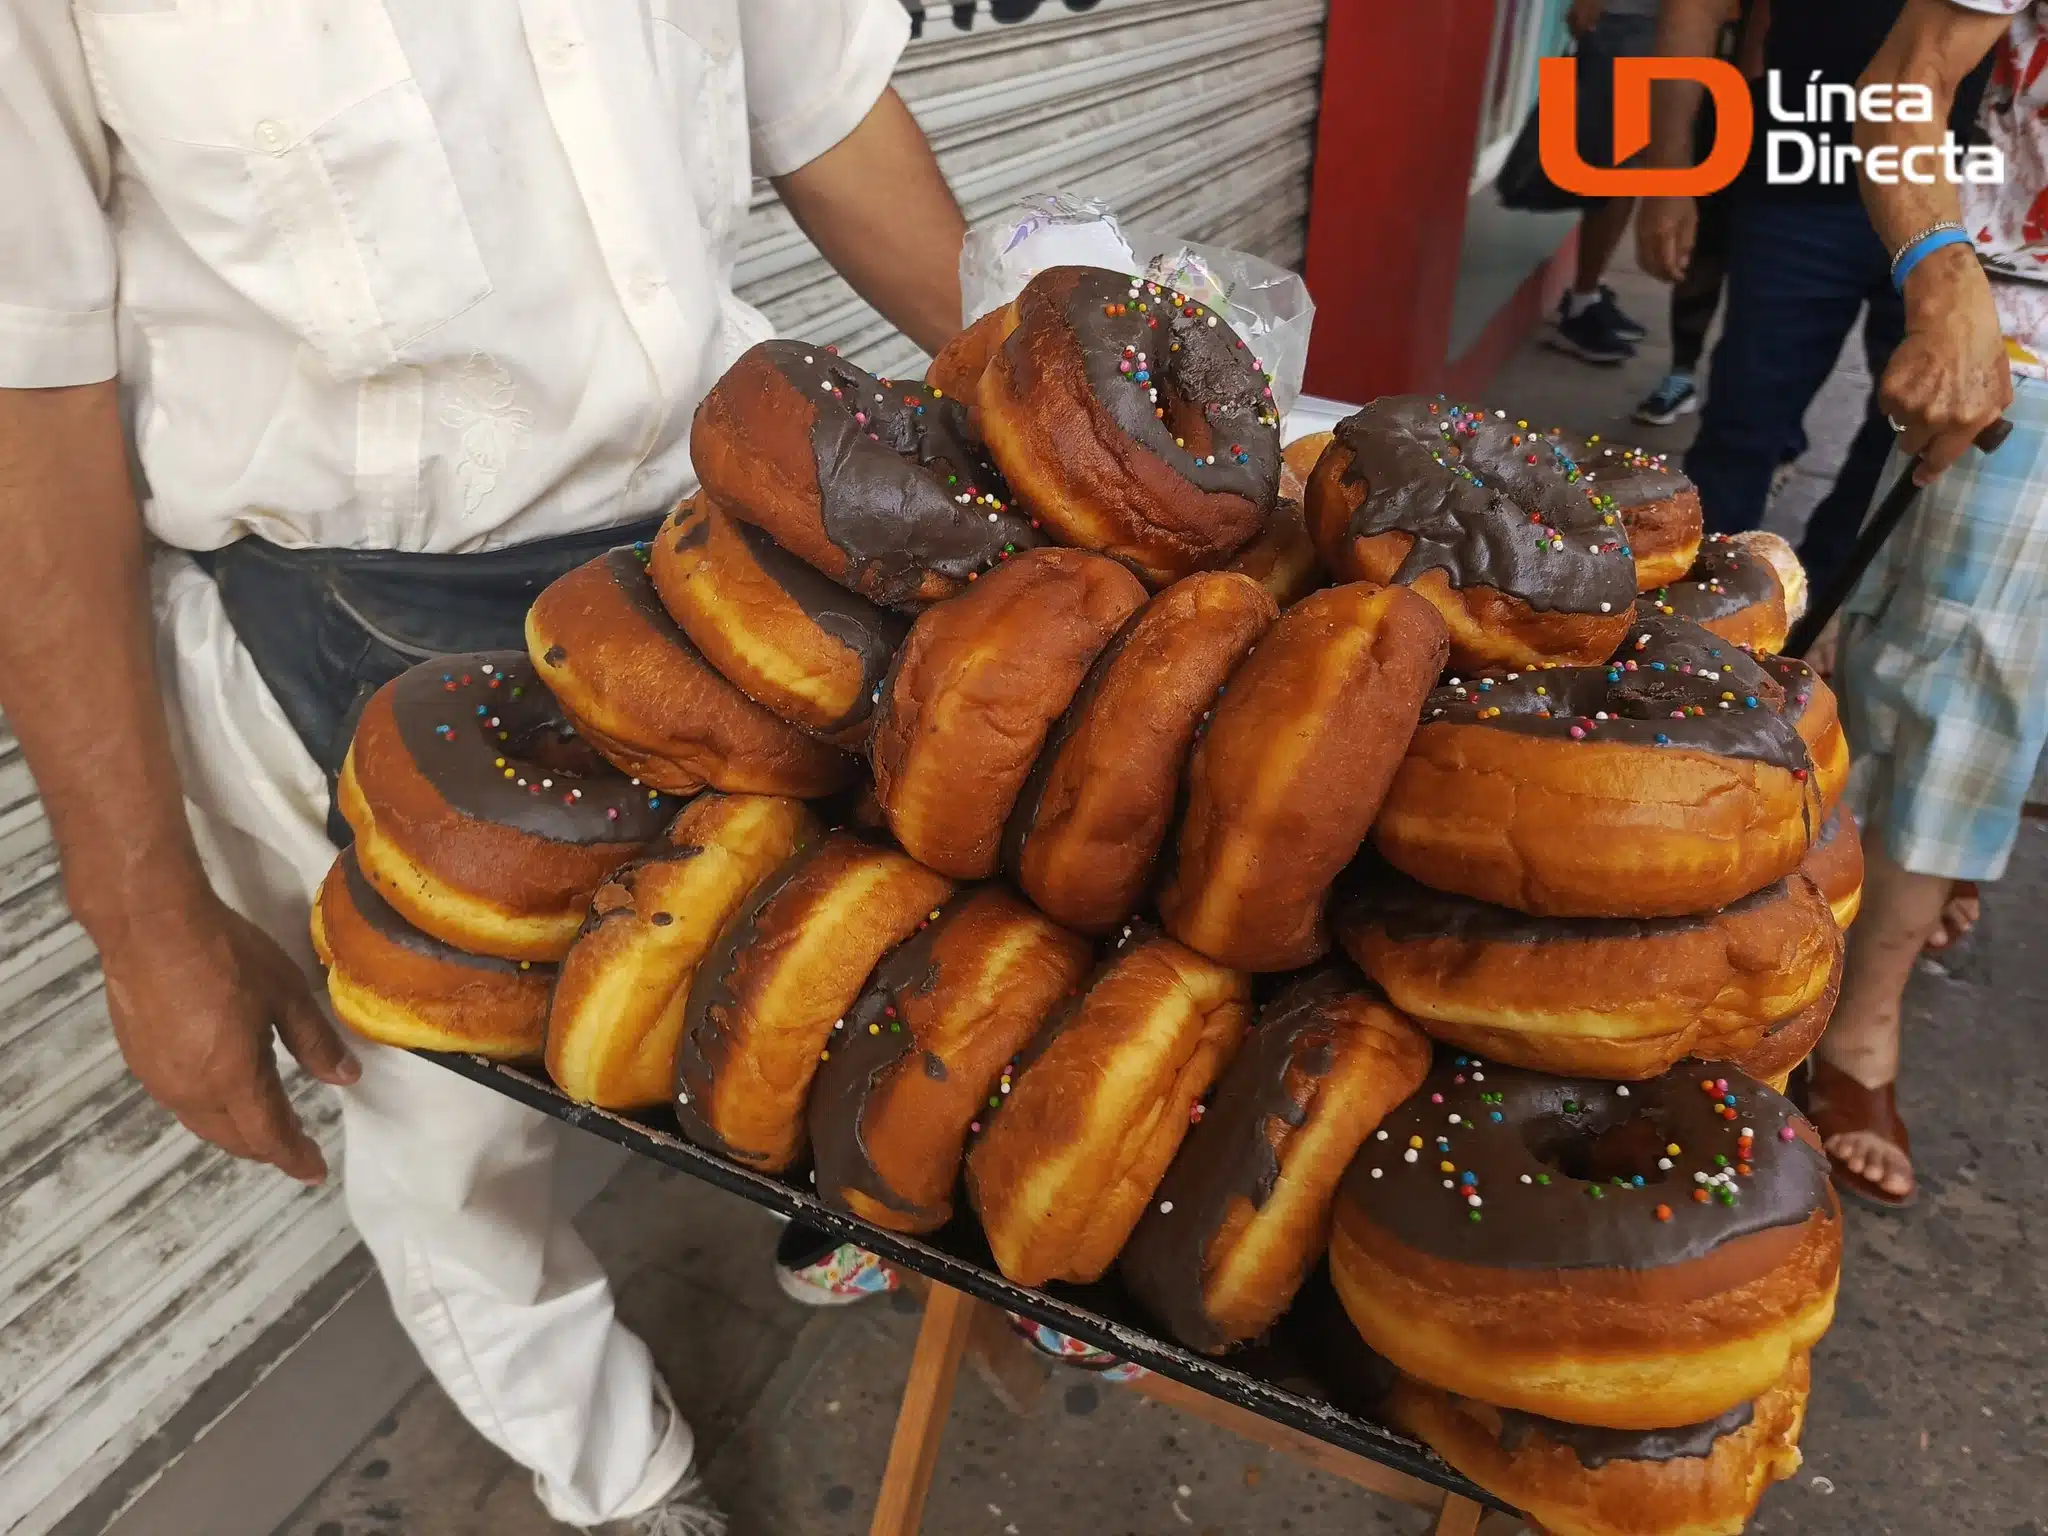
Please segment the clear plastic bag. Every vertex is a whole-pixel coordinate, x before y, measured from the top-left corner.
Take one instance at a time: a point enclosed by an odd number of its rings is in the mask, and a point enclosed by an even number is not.
[[[1104,203],[1053,191],[1024,198],[970,230],[960,258],[965,324],[1011,301],[1037,272],[1056,265],[1096,265],[1143,276],[1169,285],[1216,310],[1234,328],[1272,376],[1275,401],[1284,414],[1300,394],[1315,307],[1301,277],[1247,253],[1124,227]]]

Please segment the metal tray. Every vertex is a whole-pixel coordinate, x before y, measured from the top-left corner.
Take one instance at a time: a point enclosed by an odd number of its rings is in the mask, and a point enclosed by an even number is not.
[[[998,1272],[978,1225],[964,1213],[939,1232],[916,1238],[891,1232],[823,1204],[801,1181],[809,1177],[801,1166],[787,1178],[752,1171],[682,1140],[667,1110],[628,1117],[574,1103],[540,1075],[470,1055],[421,1052],[428,1060],[565,1122],[782,1214],[861,1245],[896,1264],[1079,1339],[1239,1407],[1494,1509],[1507,1507],[1450,1468],[1423,1445],[1374,1421],[1368,1414],[1379,1372],[1385,1369],[1348,1328],[1325,1276],[1319,1270],[1270,1339],[1219,1360],[1199,1355],[1153,1333],[1143,1312],[1114,1277],[1093,1285],[1031,1289],[1011,1283]]]

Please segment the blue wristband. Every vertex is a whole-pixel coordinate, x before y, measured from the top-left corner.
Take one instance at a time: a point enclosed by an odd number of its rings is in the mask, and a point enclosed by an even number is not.
[[[1895,290],[1902,294],[1908,276],[1927,256],[1939,249],[1958,244],[1969,245],[1973,243],[1967,232],[1959,228],[1950,227],[1933,231],[1911,242],[1896,255],[1892,264],[1891,275]]]

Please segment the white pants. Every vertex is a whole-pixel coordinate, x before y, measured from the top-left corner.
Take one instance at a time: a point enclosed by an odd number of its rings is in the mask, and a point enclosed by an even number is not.
[[[660,1502],[690,1469],[690,1429],[675,1413],[657,1442],[656,1371],[644,1343],[617,1321],[607,1277],[558,1204],[554,1165],[567,1128],[532,1109],[401,1051],[351,1039],[363,1071],[358,1085],[343,1091],[344,1193],[351,1217],[379,1266],[397,1316],[440,1385],[479,1432],[536,1475],[538,1495],[552,1516],[571,1525],[590,1525],[634,1514]],[[327,790],[227,627],[210,582],[185,561],[157,571],[159,655],[194,835],[216,890],[304,964],[325,996],[306,930],[311,898],[334,853],[325,836]]]

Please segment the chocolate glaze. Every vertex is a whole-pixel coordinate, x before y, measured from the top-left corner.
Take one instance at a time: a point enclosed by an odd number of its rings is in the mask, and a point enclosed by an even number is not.
[[[1262,1015],[1217,1085],[1200,1122],[1192,1128],[1121,1255],[1120,1269],[1131,1290],[1186,1346],[1213,1354],[1233,1343],[1208,1315],[1205,1296],[1211,1245],[1240,1198],[1262,1210],[1280,1178],[1281,1164],[1270,1137],[1275,1120],[1292,1131],[1305,1123],[1320,1082],[1334,1064],[1339,1028],[1332,1005],[1369,987],[1346,966],[1334,963],[1300,977],[1262,1010]],[[1291,1078],[1296,1071],[1312,1081],[1299,1101]]]
[[[1652,919],[1536,917],[1475,899],[1426,887],[1376,857],[1366,857],[1347,876],[1338,901],[1350,917],[1381,929],[1392,941],[1406,943],[1447,937],[1469,943],[1528,944],[1648,940],[1705,929],[1719,914],[1710,913]],[[1789,885],[1783,879],[1721,909],[1729,913],[1746,913],[1786,899]]]
[[[392,683],[391,706],[401,742],[428,784],[459,814],[553,841],[578,845],[645,842],[664,826],[680,806],[676,797],[656,794],[614,769],[574,730],[522,651],[503,651],[443,657],[412,668]]]
[[[1266,512],[1277,504],[1282,459],[1277,411],[1271,396],[1271,378],[1228,323],[1206,306],[1155,284],[1105,269],[1071,268],[1059,271],[1050,291],[1064,290],[1059,313],[1076,342],[1092,395],[1119,429],[1204,492],[1238,495]]]
[[[1624,1431],[1572,1424],[1504,1408],[1495,1409],[1500,1418],[1499,1445],[1512,1455],[1537,1436],[1567,1447],[1586,1470],[1597,1470],[1615,1461],[1654,1462],[1709,1458],[1719,1440],[1746,1429],[1754,1420],[1754,1403],[1745,1402],[1708,1421],[1675,1428],[1645,1431]]]
[[[946,1211],[923,1207],[896,1192],[875,1167],[865,1141],[863,1121],[871,1097],[881,1082],[920,1047],[904,1016],[907,999],[931,993],[943,979],[935,946],[965,902],[958,896],[879,964],[861,995],[831,1036],[828,1058],[814,1080],[808,1107],[809,1127],[820,1197],[846,1209],[844,1191],[857,1190],[886,1208],[922,1222],[937,1223]],[[943,1081],[945,1065],[934,1053],[923,1051],[925,1071]]]
[[[1148,610],[1149,604],[1132,613],[1097,656],[1067,706],[1049,730],[1006,820],[1002,840],[1002,866],[1014,876],[1021,870],[1024,846],[1035,827],[1046,789],[1061,752],[1084,721],[1112,664],[1125,650],[1141,619]]]
[[[1498,1269],[1652,1269],[1692,1262],[1741,1237],[1802,1223],[1816,1212],[1833,1210],[1827,1162],[1811,1129],[1787,1100],[1728,1064],[1688,1061],[1649,1081],[1627,1084],[1544,1076],[1443,1049],[1419,1092],[1394,1110],[1365,1144],[1345,1178],[1344,1194],[1371,1222],[1411,1249],[1440,1259]],[[1712,1112],[1722,1096],[1702,1091],[1702,1080],[1726,1080],[1738,1117],[1728,1121]],[[1754,1131],[1750,1177],[1737,1174],[1739,1131]],[[1699,1175],[1731,1180],[1735,1203],[1725,1205]],[[1474,1174],[1482,1208],[1472,1208],[1458,1186],[1466,1173]],[[1702,1187],[1713,1197],[1702,1203],[1693,1194]],[[1642,1188],[1614,1179],[1645,1178]]]
[[[1781,687],[1785,695],[1783,710],[1785,716],[1796,724],[1803,719],[1812,699],[1818,676],[1804,660],[1782,655],[1755,656],[1758,666]]]
[[[361,871],[353,845],[341,854],[343,876],[350,902],[363,922],[388,943],[429,959],[473,969],[505,973],[536,972],[544,977],[554,971],[554,966],[522,966],[521,962],[470,954],[445,943],[410,925],[375,891]]]
[[[1355,539],[1399,530],[1415,540],[1394,581],[1408,584],[1428,570],[1443,570],[1453,588],[1488,587],[1517,598],[1539,612],[1620,613],[1635,600],[1637,576],[1614,499],[1586,477],[1557,443],[1501,416],[1439,397],[1401,396],[1378,399],[1337,426],[1334,438],[1353,454],[1342,481],[1366,489],[1348,527]]]
[[[1007,552],[1044,543],[1028,518],[1010,509],[1012,497],[970,430],[966,407],[920,382],[880,380],[823,348],[792,341],[770,341],[758,349],[796,391],[816,407],[811,435],[824,533],[849,560],[847,580],[894,607],[915,606],[927,570],[961,581],[994,565]]]
[[[1433,691],[1425,703],[1421,724],[1476,724],[1535,736],[1634,746],[1667,746],[1759,761],[1798,773],[1811,772],[1811,757],[1793,722],[1783,711],[1784,691],[1748,652],[1691,622],[1637,606],[1636,619],[1612,662],[1597,667],[1548,669],[1453,681]],[[1673,719],[1676,709],[1706,711]]]
[[[728,1031],[736,1023],[741,1007],[732,982],[741,955],[759,941],[764,909],[802,873],[822,847],[799,846],[798,852],[756,886],[697,965],[686,1004],[675,1064],[675,1111],[683,1134],[699,1145],[744,1162],[754,1160],[730,1146],[703,1116],[699,1104],[711,1091],[731,1049]]]
[[[1723,533],[1705,535],[1694,563],[1680,581],[1645,594],[1640,602],[1660,613],[1701,622],[1726,617],[1782,594],[1779,579],[1769,562]]]
[[[1618,510],[1626,511],[1649,503],[1663,501],[1695,489],[1688,477],[1670,467],[1667,456],[1636,448],[1627,448],[1556,429],[1546,434],[1602,493],[1612,498]]]

